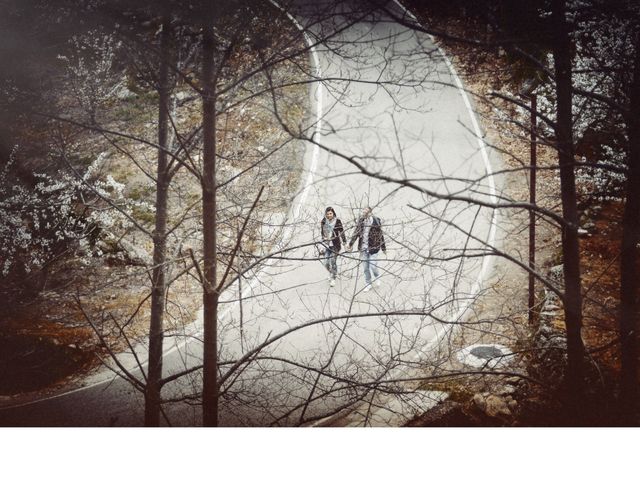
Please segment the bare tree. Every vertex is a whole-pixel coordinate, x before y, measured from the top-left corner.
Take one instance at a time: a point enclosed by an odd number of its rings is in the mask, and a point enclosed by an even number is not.
[[[203,259],[204,263],[203,288],[204,322],[203,394],[203,426],[217,426],[218,420],[218,356],[217,341],[219,291],[217,285],[217,262],[216,197],[217,193],[216,162],[216,79],[214,72],[214,26],[216,22],[215,2],[209,0],[204,7],[202,76],[203,92],[202,98],[203,118],[203,172],[202,176],[203,226]]]
[[[556,136],[557,140],[561,183],[561,196],[565,223],[562,234],[565,287],[564,307],[566,316],[568,351],[567,381],[571,400],[575,408],[580,405],[584,387],[584,372],[583,368],[584,348],[581,336],[582,320],[582,298],[579,255],[577,202],[576,198],[572,126],[572,101],[571,66],[569,32],[566,19],[565,4],[564,0],[554,0],[553,5],[553,14],[555,31],[554,46],[555,73],[557,104]]]
[[[161,4],[162,16],[160,47],[160,63],[158,79],[158,152],[156,182],[155,221],[153,258],[151,306],[149,334],[149,362],[145,394],[145,426],[159,426],[160,409],[164,327],[164,317],[167,283],[166,279],[168,202],[169,198],[168,191],[172,173],[169,165],[167,152],[170,147],[168,140],[170,125],[169,121],[170,83],[170,69],[171,15],[169,2],[166,0]]]

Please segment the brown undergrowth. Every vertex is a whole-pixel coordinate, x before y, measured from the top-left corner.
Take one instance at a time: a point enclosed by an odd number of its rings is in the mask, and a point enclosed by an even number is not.
[[[581,224],[590,226],[580,239],[581,270],[584,297],[582,334],[587,351],[587,391],[585,395],[584,422],[590,425],[621,424],[616,414],[616,386],[620,368],[620,352],[617,340],[617,318],[619,302],[620,249],[622,208],[621,202],[593,200],[588,183],[582,187],[581,194],[590,206],[582,209]],[[563,355],[559,350],[546,357],[534,343],[539,325],[527,325],[526,276],[520,276],[521,288],[515,290],[515,294],[504,297],[504,304],[498,308],[521,314],[510,314],[510,320],[529,332],[514,343],[524,351],[519,357],[519,364],[537,383],[515,379],[512,383],[518,387],[506,397],[517,400],[518,407],[508,416],[491,416],[480,410],[474,402],[474,393],[479,391],[494,392],[509,386],[509,380],[502,377],[480,378],[460,378],[442,385],[428,385],[432,389],[453,392],[449,400],[412,422],[407,426],[539,426],[570,425],[562,385]],[[477,113],[482,117],[488,140],[501,153],[505,168],[512,170],[509,175],[521,178],[507,185],[505,192],[515,201],[528,201],[529,194],[525,171],[517,172],[528,165],[530,143],[525,121],[518,120],[515,106],[494,96],[492,92],[501,90],[506,84],[517,91],[512,70],[503,52],[474,49],[464,42],[436,39],[452,60],[474,102]],[[462,38],[489,38],[488,30],[470,19],[446,14],[446,9],[430,9],[419,2],[408,1],[408,5],[424,24]],[[543,140],[538,145],[538,166],[537,205],[561,214],[556,151]],[[546,275],[550,268],[561,263],[561,231],[550,222],[538,218],[536,250],[538,269]],[[526,258],[526,220],[523,216],[520,230],[514,229],[512,233],[525,239],[521,243],[512,239],[504,246],[522,258]],[[564,319],[560,305],[548,322],[559,338],[564,336]],[[540,309],[546,296],[540,284],[536,295]],[[493,315],[490,308],[482,314],[489,320]]]

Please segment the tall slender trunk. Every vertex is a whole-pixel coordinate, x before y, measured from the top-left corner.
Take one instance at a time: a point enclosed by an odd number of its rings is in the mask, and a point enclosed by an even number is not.
[[[555,35],[553,46],[553,53],[555,65],[557,105],[556,133],[560,174],[563,217],[566,223],[562,232],[562,248],[563,252],[565,292],[564,308],[567,333],[568,359],[566,378],[571,409],[578,414],[584,390],[584,373],[583,369],[584,345],[581,337],[582,319],[582,304],[578,228],[578,219],[574,167],[574,160],[572,128],[572,82],[571,45],[566,17],[566,0],[553,0],[552,4],[554,21]]]
[[[621,386],[620,399],[621,413],[625,422],[632,419],[637,422],[639,418],[633,418],[638,412],[638,342],[637,330],[640,319],[638,296],[639,279],[637,246],[640,241],[640,32],[636,36],[634,76],[630,94],[630,111],[626,122],[629,145],[628,170],[626,188],[626,201],[624,209],[621,254],[621,299],[619,325],[621,340]]]
[[[216,99],[216,88],[214,74],[214,36],[213,27],[215,18],[214,1],[208,0],[205,9],[203,32],[202,84],[203,92],[203,130],[202,187],[204,263],[203,305],[204,309],[203,319],[204,324],[203,383],[203,426],[218,426],[217,345],[217,315],[219,296],[216,283],[216,252],[217,248],[216,213],[216,115],[215,107]]]
[[[168,190],[170,181],[167,155],[168,141],[169,115],[168,106],[170,93],[169,76],[170,48],[170,14],[167,0],[163,4],[163,25],[160,41],[160,65],[158,81],[159,101],[158,126],[158,144],[157,173],[156,177],[155,228],[153,234],[154,249],[153,254],[152,288],[151,301],[151,315],[149,333],[149,357],[146,390],[145,395],[145,426],[158,426],[160,421],[161,387],[163,356],[164,325],[164,311],[167,285],[166,278],[166,265]]]

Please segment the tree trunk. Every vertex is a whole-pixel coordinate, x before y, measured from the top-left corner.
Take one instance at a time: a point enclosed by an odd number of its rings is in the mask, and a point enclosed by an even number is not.
[[[638,286],[639,282],[637,266],[637,245],[640,240],[640,32],[636,36],[634,76],[630,94],[630,111],[626,122],[629,145],[628,170],[626,188],[626,200],[622,223],[621,266],[621,298],[619,323],[621,342],[621,373],[620,412],[626,425],[629,420],[637,422],[636,414],[638,410],[638,368],[637,329],[639,318]]]
[[[561,199],[564,219],[566,223],[562,232],[562,248],[563,252],[565,292],[564,309],[567,334],[568,360],[566,379],[571,410],[579,416],[579,409],[583,402],[584,380],[583,364],[584,348],[581,336],[582,314],[581,280],[579,259],[578,218],[574,168],[574,161],[572,127],[572,97],[571,46],[567,21],[565,0],[552,0],[555,35],[553,46],[553,52],[555,67],[557,106],[556,133],[561,185]]]
[[[163,25],[160,43],[160,52],[161,58],[158,82],[159,100],[158,129],[158,145],[161,147],[158,152],[156,185],[155,220],[152,279],[151,312],[149,335],[149,357],[146,390],[145,395],[145,426],[158,426],[160,418],[161,384],[163,359],[164,315],[166,292],[166,257],[168,190],[170,181],[167,156],[166,152],[168,135],[169,119],[168,105],[170,93],[169,77],[170,45],[170,15],[166,0],[163,4]]]
[[[202,169],[203,219],[204,267],[203,303],[204,309],[203,398],[203,426],[217,426],[218,422],[217,348],[217,314],[219,294],[216,283],[216,251],[217,247],[216,226],[216,115],[215,107],[216,93],[214,74],[214,0],[209,0],[205,8],[203,35],[202,85],[203,91],[203,148]]]

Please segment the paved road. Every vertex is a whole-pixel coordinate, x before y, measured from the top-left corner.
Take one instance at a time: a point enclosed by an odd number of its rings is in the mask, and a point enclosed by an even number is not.
[[[317,74],[327,80],[314,85],[311,100],[318,111],[306,130],[320,145],[306,144],[304,184],[291,209],[281,246],[305,245],[318,239],[318,224],[325,206],[332,205],[350,232],[362,207],[370,204],[383,222],[389,255],[379,258],[383,276],[370,292],[361,291],[364,285],[356,254],[345,254],[339,259],[340,277],[332,289],[312,247],[302,247],[289,252],[289,258],[270,262],[243,285],[241,310],[237,301],[238,290],[227,293],[220,333],[222,360],[232,362],[256,346],[292,328],[316,321],[287,335],[257,353],[250,366],[241,369],[225,384],[221,415],[222,425],[297,424],[327,415],[365,395],[377,381],[406,374],[406,362],[412,362],[439,343],[449,328],[436,319],[455,320],[470,303],[489,267],[489,260],[479,257],[462,259],[456,254],[482,246],[462,233],[467,230],[483,241],[494,241],[494,211],[445,200],[366,175],[343,157],[352,158],[372,173],[396,179],[408,179],[437,195],[456,194],[489,200],[495,186],[486,177],[490,159],[478,143],[477,126],[450,70],[431,40],[379,15],[360,15],[357,2],[331,7],[320,1],[309,4],[299,3],[293,15],[310,30],[310,39],[331,37],[316,48],[312,58]],[[142,397],[121,379],[93,386],[94,377],[87,388],[48,400],[0,412],[0,424],[31,425],[139,425],[142,420]],[[165,359],[166,374],[200,363],[200,341],[180,339]],[[172,425],[192,425],[200,422],[199,408],[179,402],[165,409]],[[177,397],[199,389],[198,375],[167,386],[164,395]],[[392,315],[410,310],[414,315]]]

